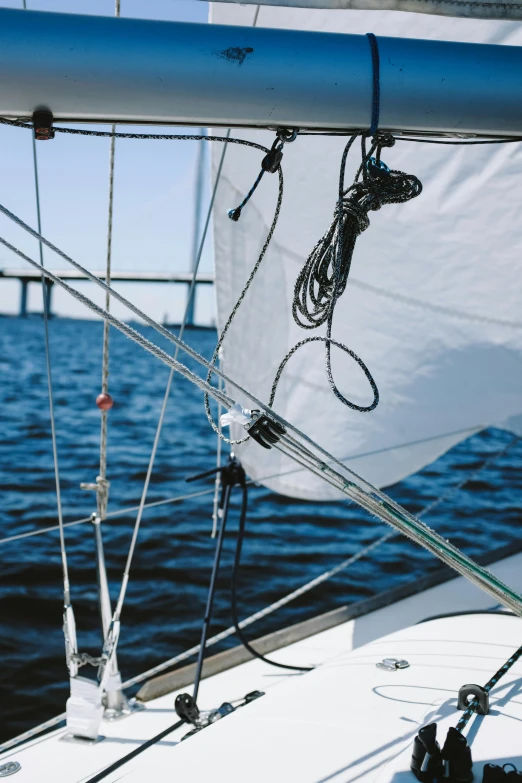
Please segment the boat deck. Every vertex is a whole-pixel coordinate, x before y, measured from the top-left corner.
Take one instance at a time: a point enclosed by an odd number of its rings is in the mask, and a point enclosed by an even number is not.
[[[103,778],[108,783],[146,781],[152,772],[156,782],[175,779],[177,771],[184,781],[200,781],[209,776],[218,781],[326,781],[379,780],[389,766],[441,702],[450,712],[450,722],[458,715],[454,707],[456,690],[467,681],[483,684],[520,644],[522,621],[515,617],[479,614],[441,619],[411,627],[432,616],[452,612],[496,611],[500,608],[476,587],[459,577],[284,647],[269,656],[282,663],[318,667],[311,673],[286,672],[254,659],[202,680],[198,702],[202,710],[216,709],[224,702],[239,702],[248,693],[258,689],[266,695],[195,735],[174,750],[190,727],[184,725]],[[22,766],[12,779],[18,783],[49,781],[56,783],[84,783],[179,720],[173,708],[176,691],[146,702],[144,709],[120,720],[102,723],[103,740],[91,745],[78,741],[64,741],[65,727],[2,754],[0,764],[16,762]],[[522,591],[522,552],[498,562],[490,569],[510,586]],[[389,656],[409,659],[411,668],[392,673],[376,669],[375,662]],[[518,687],[517,678],[522,672],[520,663],[499,686],[502,698]],[[503,721],[517,709],[516,721],[522,720],[522,699],[511,699],[503,713]],[[394,710],[389,732],[381,722],[391,703]],[[406,688],[401,699],[390,698],[398,684]],[[364,702],[369,713],[364,717],[361,706]],[[485,760],[493,760],[489,751],[484,751]],[[487,720],[488,724],[500,725],[500,721]]]

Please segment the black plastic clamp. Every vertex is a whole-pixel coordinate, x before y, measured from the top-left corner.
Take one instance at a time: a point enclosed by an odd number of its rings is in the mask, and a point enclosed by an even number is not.
[[[280,424],[265,414],[258,410],[252,410],[253,419],[245,428],[253,439],[266,449],[271,449],[280,439],[286,433],[286,429]]]
[[[274,146],[265,156],[262,161],[261,166],[264,171],[271,173],[275,173],[279,167],[281,163],[283,156],[283,149],[282,145],[280,146]]]
[[[467,710],[472,702],[477,701],[478,704],[474,711],[478,714],[487,715],[490,709],[489,700],[489,693],[481,686],[472,684],[468,684],[461,687],[458,694],[458,701],[457,710]]]
[[[506,783],[522,783],[522,772],[517,769],[514,764],[509,762],[504,764],[502,768],[505,774],[505,779]],[[513,769],[506,769],[506,767],[510,767]]]
[[[450,727],[441,753],[444,766],[444,778],[455,783],[470,783],[473,779],[473,765],[471,751],[469,747],[465,736],[454,727]]]
[[[506,773],[503,767],[493,763],[489,763],[484,765],[482,783],[505,783],[506,779]]]
[[[420,729],[419,733],[415,738],[413,748],[410,768],[417,779],[423,783],[429,783],[442,777],[443,771],[442,757],[440,747],[436,739],[437,729],[437,723],[432,723]]]
[[[53,113],[47,110],[36,110],[33,115],[34,138],[37,140],[49,140],[55,138],[55,132],[53,128]]]

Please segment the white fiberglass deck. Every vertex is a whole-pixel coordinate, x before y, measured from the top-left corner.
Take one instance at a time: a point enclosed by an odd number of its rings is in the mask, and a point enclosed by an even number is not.
[[[183,726],[103,779],[108,783],[176,780],[191,781],[287,781],[347,783],[358,779],[383,783],[405,773],[409,781],[415,781],[408,771],[411,740],[421,726],[447,713],[444,723],[454,726],[459,714],[454,708],[457,689],[468,681],[483,684],[522,642],[522,621],[510,616],[472,615],[442,619],[415,626],[418,621],[439,613],[494,608],[490,599],[461,577],[372,613],[310,637],[271,654],[273,659],[290,664],[319,667],[308,674],[285,672],[254,660],[202,681],[199,700],[201,709],[218,708],[222,702],[238,700],[257,688],[266,695],[178,745],[190,727]],[[1,755],[0,764],[16,760],[22,768],[12,776],[13,783],[86,783],[90,778],[178,720],[173,708],[175,693],[147,702],[145,709],[115,723],[102,722],[104,740],[92,746],[62,741],[65,728]],[[516,696],[522,671],[522,661],[510,671],[493,692],[491,716],[476,720],[472,728],[474,761],[516,761],[522,717],[522,698]],[[522,553],[498,562],[491,570],[513,587],[522,590]],[[395,673],[376,669],[375,662],[389,656],[408,659],[412,667]],[[476,763],[476,781],[482,775]]]

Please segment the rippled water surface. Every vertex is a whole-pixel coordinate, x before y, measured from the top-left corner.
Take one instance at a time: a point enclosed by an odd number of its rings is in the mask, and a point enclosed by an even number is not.
[[[197,643],[215,543],[210,539],[212,494],[149,510],[145,513],[123,615],[118,659],[125,679]],[[58,535],[53,532],[0,545],[0,702],[1,706],[0,739],[8,738],[63,710],[68,693],[61,626],[61,571]],[[0,538],[57,524],[42,323],[40,319],[0,318]],[[240,615],[252,613],[349,556],[382,533],[385,528],[349,504],[317,504],[290,500],[258,487],[250,491],[249,533],[244,549]],[[100,384],[102,325],[93,322],[55,319],[50,325],[62,498],[65,522],[88,516],[94,505],[93,494],[80,490],[80,482],[93,481],[97,474],[100,414],[94,403]],[[124,509],[138,503],[169,370],[114,331],[111,337],[111,391],[116,401],[109,423],[110,510]],[[510,542],[520,535],[520,466],[522,446],[518,444],[429,516],[430,524],[472,555]],[[438,567],[429,554],[398,537],[379,548],[370,556],[249,630],[254,637],[384,590]],[[215,465],[215,438],[204,416],[201,393],[186,381],[175,379],[149,493],[150,501],[188,494],[208,485],[185,484],[185,477]],[[510,434],[490,429],[466,441],[419,474],[390,489],[391,495],[416,513],[511,440]],[[81,649],[99,655],[100,641],[92,525],[88,523],[69,528],[66,533],[73,598]],[[119,585],[134,519],[133,511],[104,523],[104,539],[113,600]],[[213,631],[230,626],[229,587],[235,514],[225,549],[215,608]],[[213,331],[190,330],[187,340],[208,357],[216,340]],[[222,644],[235,645],[233,636]],[[139,327],[150,338],[153,331]]]

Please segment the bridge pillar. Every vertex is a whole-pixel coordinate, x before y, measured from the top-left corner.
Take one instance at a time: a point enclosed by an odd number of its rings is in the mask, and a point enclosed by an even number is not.
[[[23,279],[19,282],[21,282],[21,288],[20,307],[19,316],[23,318],[27,317],[27,307],[28,287],[29,281]]]
[[[194,326],[194,317],[196,298],[197,285],[195,285],[189,302],[191,284],[189,283],[187,287],[187,302],[186,306],[187,310],[186,325],[189,326]]]
[[[47,314],[48,318],[52,318],[52,309],[51,305],[52,299],[52,293],[54,282],[51,280],[45,279],[45,293],[46,303],[43,304],[47,309]]]

